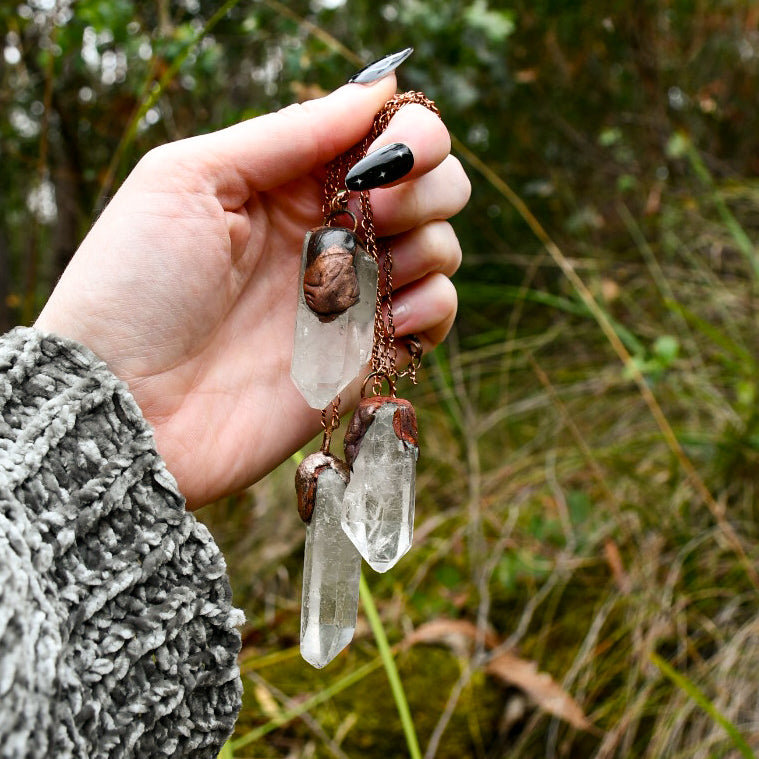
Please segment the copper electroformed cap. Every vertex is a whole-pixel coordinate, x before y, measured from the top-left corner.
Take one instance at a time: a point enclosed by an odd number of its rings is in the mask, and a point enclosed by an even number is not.
[[[393,417],[393,427],[396,437],[409,447],[418,448],[418,431],[414,407],[409,400],[392,396],[370,396],[361,399],[350,421],[344,437],[344,447],[346,463],[351,468],[357,456],[365,434],[373,422],[376,411],[386,403],[394,403],[397,407]]]
[[[346,228],[322,226],[312,231],[307,247],[303,284],[304,297],[308,306],[322,322],[330,322],[358,302],[360,293],[357,273],[354,261],[355,255],[359,248],[358,238],[355,233]]]
[[[332,454],[321,452],[316,452],[306,457],[297,468],[295,476],[295,483],[297,498],[298,512],[303,522],[310,524],[316,503],[316,499],[319,475],[327,469],[332,469],[338,473],[343,480],[347,483],[349,479],[349,472],[346,464]]]

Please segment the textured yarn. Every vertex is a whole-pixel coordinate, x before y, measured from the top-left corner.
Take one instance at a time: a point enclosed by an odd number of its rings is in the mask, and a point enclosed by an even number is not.
[[[185,510],[183,497],[156,451],[151,430],[127,389],[92,352],[73,342],[20,327],[0,338],[0,757],[215,757],[232,730],[242,699],[237,661],[242,613],[232,607],[225,563],[208,530]]]

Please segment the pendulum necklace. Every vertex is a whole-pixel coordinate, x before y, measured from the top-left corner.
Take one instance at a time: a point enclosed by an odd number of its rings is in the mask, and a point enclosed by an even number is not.
[[[404,340],[411,360],[407,369],[399,372],[392,309],[392,250],[385,240],[377,240],[368,189],[359,189],[360,234],[357,216],[349,207],[352,168],[402,106],[412,103],[423,105],[439,115],[436,106],[420,92],[407,92],[390,99],[376,116],[369,134],[358,144],[328,165],[323,204],[324,224],[308,232],[304,240],[291,377],[310,406],[322,409],[323,437],[321,450],[304,458],[295,474],[299,515],[307,525],[301,617],[301,655],[319,669],[329,663],[352,639],[357,617],[361,556],[378,572],[388,571],[410,548],[413,534],[416,459],[418,455],[417,424],[412,404],[396,396],[397,379],[408,375],[414,384],[422,352],[420,340],[412,335]],[[345,463],[330,452],[331,436],[339,424],[340,394],[360,373],[369,361],[371,370],[362,385],[361,398],[344,436]],[[341,218],[351,219],[351,228],[333,225]],[[381,395],[384,382],[388,384],[388,395]]]

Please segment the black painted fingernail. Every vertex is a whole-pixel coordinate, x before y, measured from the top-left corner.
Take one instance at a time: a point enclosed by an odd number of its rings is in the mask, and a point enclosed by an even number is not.
[[[413,53],[413,48],[409,47],[401,51],[391,54],[372,62],[348,79],[346,83],[357,83],[368,84],[376,82],[392,72]]]
[[[410,172],[414,164],[414,157],[409,147],[402,143],[394,143],[375,150],[366,156],[353,166],[347,174],[345,182],[347,189],[355,191],[367,190],[394,182]]]

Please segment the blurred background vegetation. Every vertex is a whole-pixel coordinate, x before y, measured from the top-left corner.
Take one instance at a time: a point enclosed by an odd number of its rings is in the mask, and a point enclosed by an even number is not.
[[[417,51],[398,73],[402,89],[421,89],[439,104],[474,188],[471,204],[454,222],[464,248],[458,323],[447,343],[427,358],[418,388],[402,388],[417,404],[422,440],[414,549],[392,572],[366,575],[394,651],[425,757],[733,757],[759,752],[759,529],[759,448],[757,311],[759,203],[759,2],[740,0],[489,1],[249,0],[29,0],[0,4],[0,326],[31,322],[95,216],[140,156],[156,144],[215,129],[328,91],[369,60],[410,45]],[[295,512],[292,460],[247,492],[200,512],[226,553],[237,603],[247,612],[243,654],[244,707],[227,757],[407,756],[403,732],[363,613],[351,648],[320,673],[301,662],[297,651],[303,530]]]

